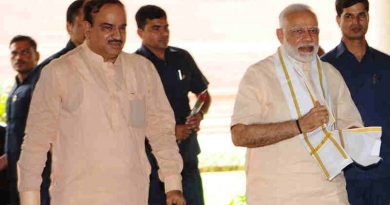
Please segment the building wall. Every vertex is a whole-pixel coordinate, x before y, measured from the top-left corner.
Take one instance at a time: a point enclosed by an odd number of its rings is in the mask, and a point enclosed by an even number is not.
[[[167,12],[171,31],[171,45],[182,47],[190,51],[201,68],[210,79],[213,89],[226,90],[233,90],[237,87],[239,80],[246,68],[250,65],[274,52],[279,43],[275,34],[275,30],[278,26],[278,16],[280,11],[290,3],[305,3],[312,6],[318,17],[321,30],[320,37],[320,43],[326,52],[339,43],[341,35],[335,20],[336,14],[334,6],[334,0],[328,1],[298,0],[276,0],[270,1],[248,0],[200,0],[196,1],[188,0],[156,0],[152,3],[162,6]],[[66,44],[68,38],[65,28],[65,10],[72,0],[0,0],[0,12],[2,16],[0,22],[0,85],[13,80],[14,73],[11,68],[9,58],[8,42],[14,35],[21,34],[30,35],[37,40],[42,60],[60,49]],[[371,46],[378,48],[383,51],[390,52],[390,39],[388,33],[390,29],[389,12],[390,4],[389,0],[371,0],[370,19],[370,26],[367,38]],[[139,7],[151,2],[147,0],[139,0],[131,1],[123,0],[127,9],[128,19],[127,42],[124,50],[131,53],[141,44],[136,32],[134,14]]]

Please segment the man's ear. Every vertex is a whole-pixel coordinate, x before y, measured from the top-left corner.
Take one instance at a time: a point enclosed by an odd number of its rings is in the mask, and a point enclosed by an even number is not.
[[[89,38],[92,26],[88,21],[83,21],[85,30],[85,37],[88,38]]]
[[[341,17],[341,16],[336,15],[336,21],[339,27],[340,27]]]
[[[36,58],[35,56],[36,60],[35,58],[36,62],[39,62],[40,56],[40,54],[37,50],[36,53]]]
[[[143,39],[143,30],[139,28],[138,27],[137,32],[138,36],[142,39]]]
[[[284,35],[283,30],[282,28],[278,28],[276,31],[276,34],[280,43],[283,44]]]
[[[72,27],[71,23],[67,22],[66,25],[66,29],[69,35],[71,35],[71,27]]]

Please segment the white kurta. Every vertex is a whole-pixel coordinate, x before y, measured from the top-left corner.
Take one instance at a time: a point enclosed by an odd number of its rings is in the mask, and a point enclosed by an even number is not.
[[[248,148],[246,157],[247,193],[247,201],[249,205],[275,205],[283,204],[295,205],[309,204],[321,205],[348,204],[343,176],[338,176],[330,182],[324,178],[319,167],[307,151],[299,138],[295,137],[269,146],[257,148]],[[231,126],[239,123],[246,124],[255,124],[287,121],[292,119],[288,105],[275,71],[273,55],[253,65],[248,69],[241,82],[234,109]],[[353,126],[362,126],[361,118],[350,96],[348,89],[339,72],[328,63],[323,63],[323,69],[327,78],[327,84],[336,121],[336,128],[341,129]],[[294,64],[303,67],[306,78],[310,79],[310,72],[307,65],[296,63]],[[310,84],[314,80],[309,80]]]
[[[52,169],[51,200],[52,205],[104,205],[113,204],[130,205],[134,204],[146,205],[148,196],[150,167],[146,156],[144,142],[147,135],[156,155],[160,168],[160,176],[165,183],[166,190],[181,190],[181,178],[182,162],[175,139],[174,132],[175,122],[173,112],[166,97],[159,77],[151,62],[142,57],[135,54],[121,53],[114,64],[103,62],[103,58],[90,50],[84,43],[60,58],[53,61],[44,69],[33,96],[19,166],[20,173],[19,184],[19,191],[38,191],[40,187],[41,176],[47,152],[51,145],[53,158]]]

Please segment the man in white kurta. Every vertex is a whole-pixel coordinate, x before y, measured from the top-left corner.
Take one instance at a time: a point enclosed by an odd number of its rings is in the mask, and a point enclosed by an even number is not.
[[[109,1],[95,0],[87,3],[85,7],[87,24],[86,42],[60,58],[51,62],[43,71],[33,96],[27,126],[25,140],[22,147],[22,154],[18,163],[19,173],[19,187],[22,205],[39,205],[40,176],[46,159],[46,153],[51,147],[52,153],[52,166],[51,205],[109,205],[113,204],[130,205],[147,205],[148,198],[150,166],[145,152],[144,141],[148,137],[160,167],[160,176],[165,183],[165,189],[167,193],[167,205],[185,205],[181,190],[181,178],[182,162],[175,139],[174,132],[175,122],[173,112],[165,95],[159,76],[151,62],[141,56],[122,52],[126,34],[126,15],[123,4],[118,1]]]
[[[339,175],[330,182],[326,179],[316,162],[304,147],[301,139],[297,136],[303,132],[310,132],[328,122],[330,114],[334,116],[336,123],[336,129],[344,129],[354,127],[360,127],[362,124],[360,116],[351,98],[348,90],[339,72],[329,64],[321,62],[324,73],[333,113],[328,113],[326,102],[320,99],[317,105],[297,120],[293,119],[286,97],[276,73],[274,55],[260,61],[249,68],[241,81],[235,104],[231,125],[232,138],[235,145],[247,147],[246,164],[247,188],[246,193],[248,205],[297,205],[308,204],[323,205],[348,204],[343,176]],[[280,15],[281,28],[277,30],[278,37],[282,44],[281,49],[285,53],[284,57],[289,60],[296,69],[302,71],[307,81],[309,87],[315,88],[311,74],[311,61],[315,59],[318,48],[318,24],[315,14],[306,5],[290,5]],[[314,96],[321,96],[320,91],[314,89]]]

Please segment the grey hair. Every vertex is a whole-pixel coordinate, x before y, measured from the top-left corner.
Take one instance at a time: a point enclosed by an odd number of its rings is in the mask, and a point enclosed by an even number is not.
[[[280,28],[285,28],[286,24],[286,16],[287,16],[292,13],[307,11],[313,13],[315,16],[315,14],[310,6],[303,4],[292,4],[283,9],[279,15],[279,24]]]

